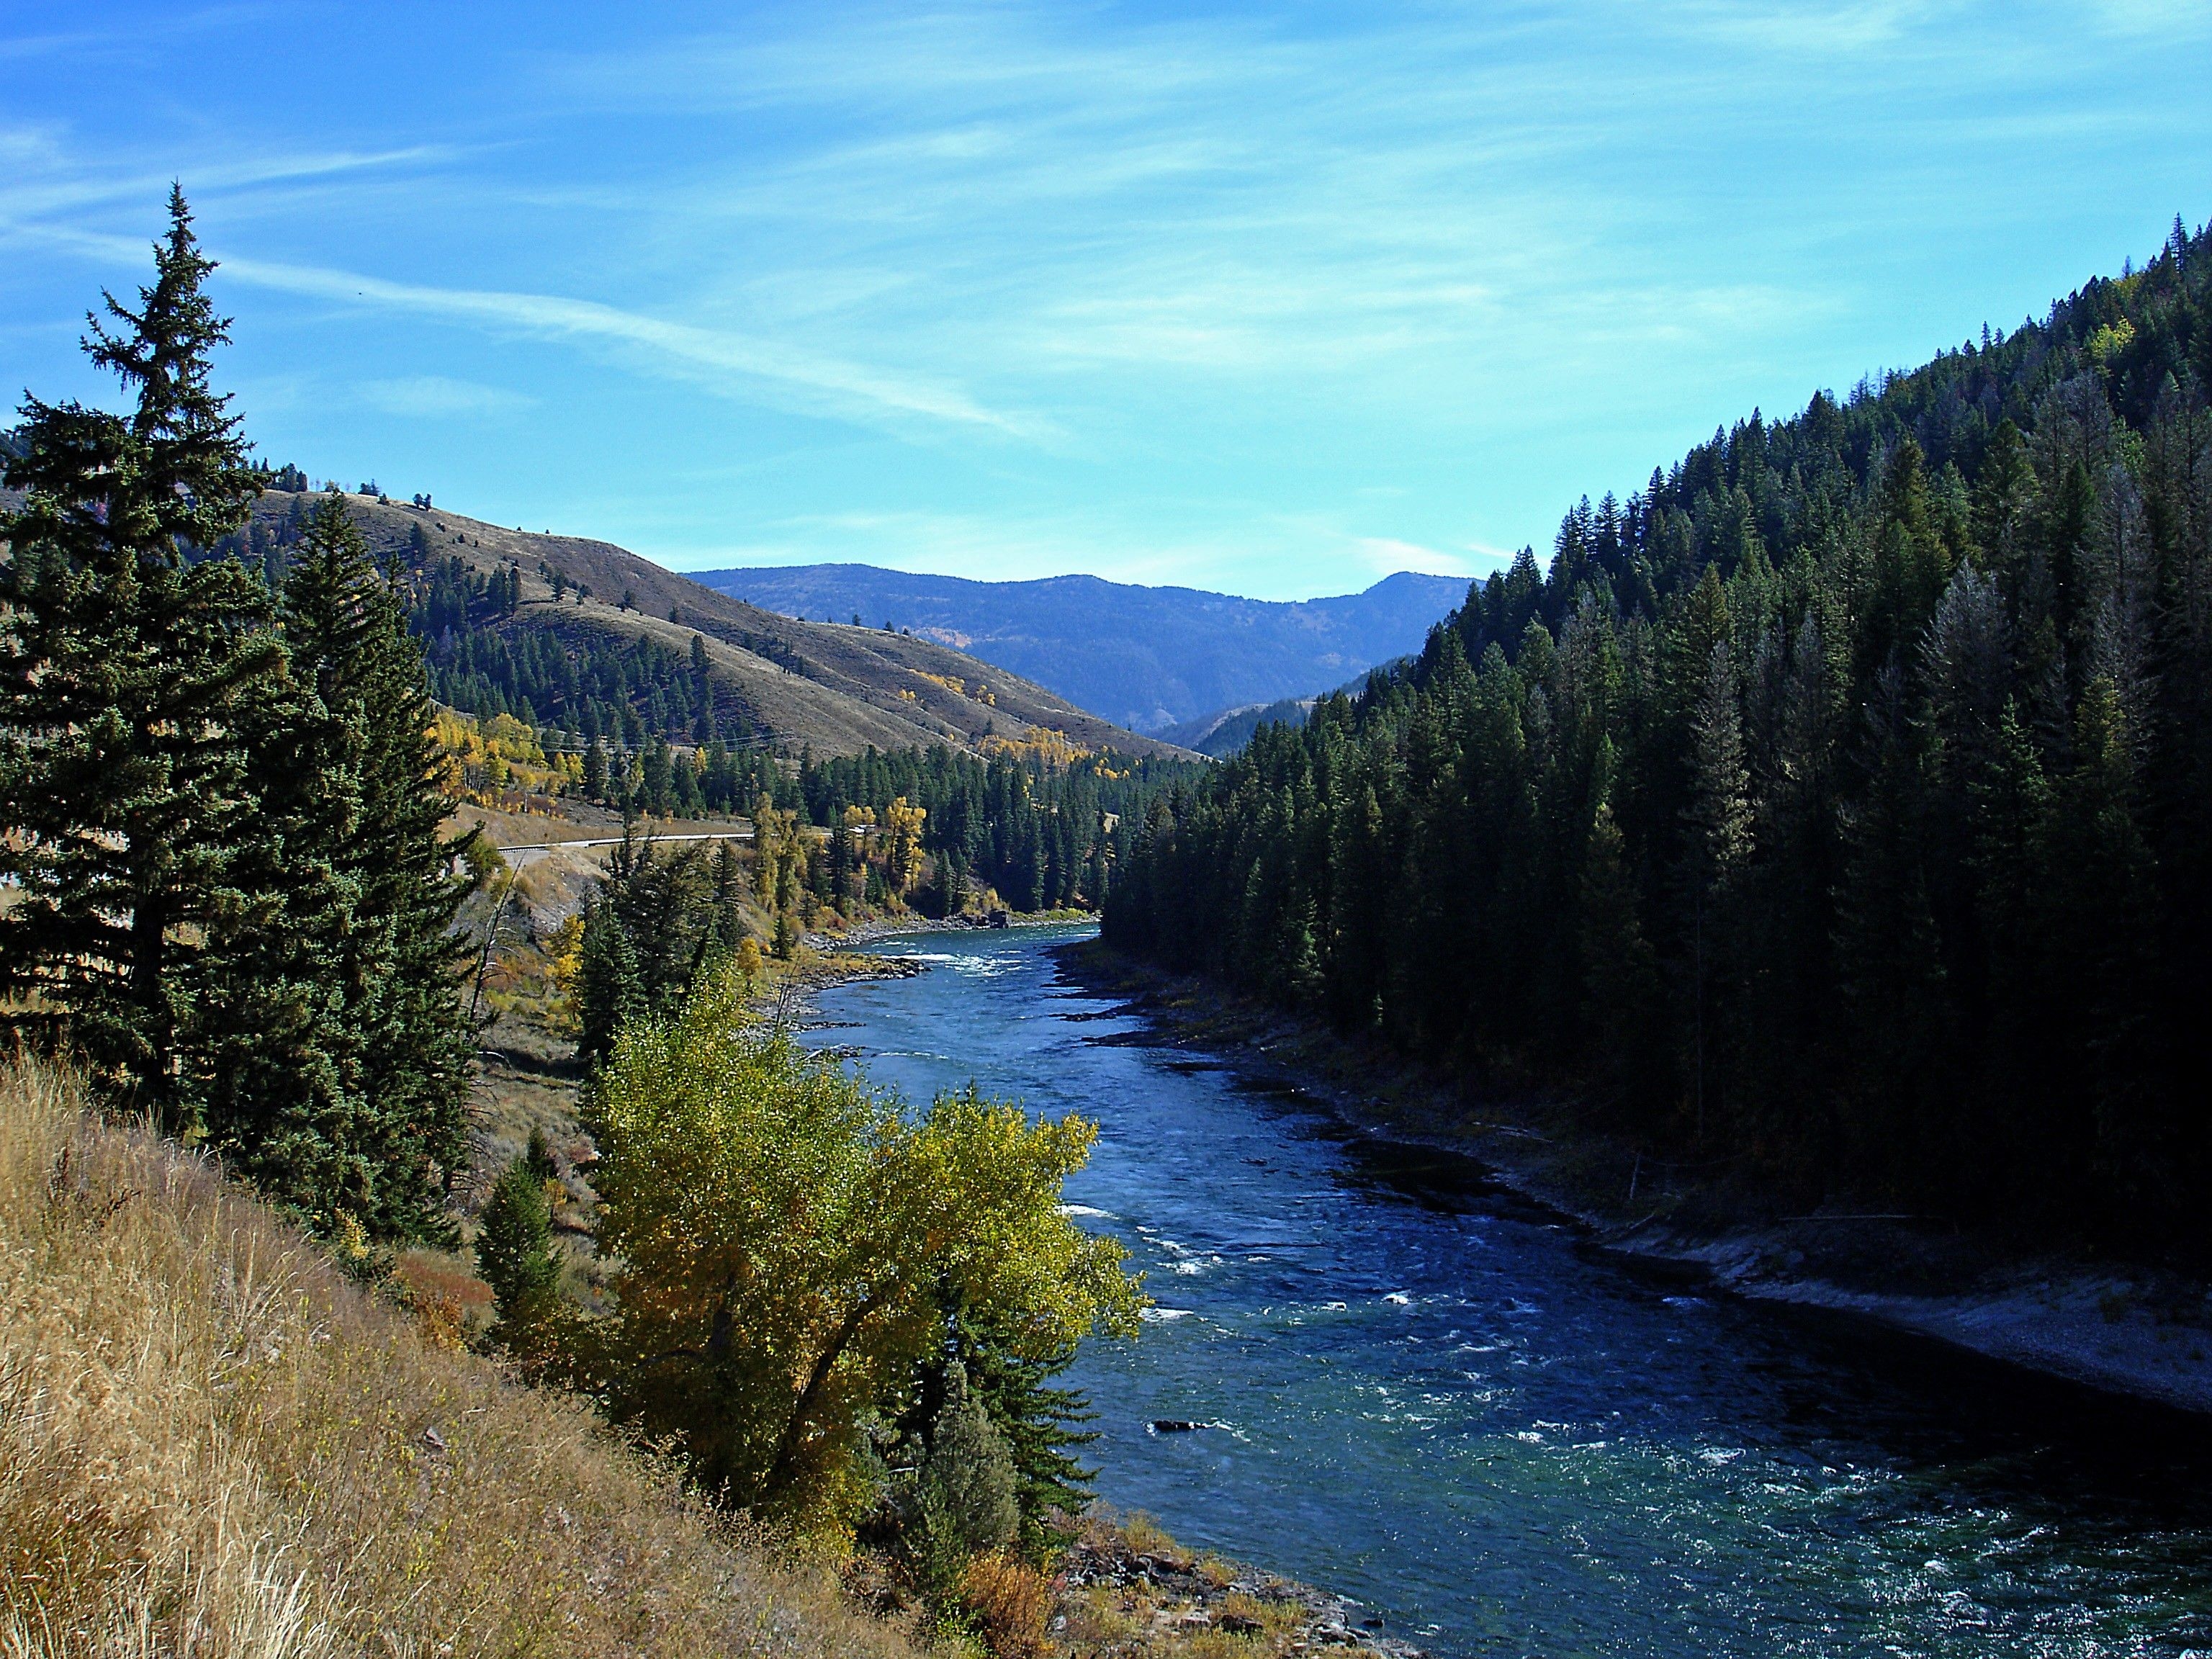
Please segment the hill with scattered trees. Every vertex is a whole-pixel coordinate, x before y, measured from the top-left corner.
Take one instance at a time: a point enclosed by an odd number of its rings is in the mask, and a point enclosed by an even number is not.
[[[1270,726],[1195,788],[1152,805],[1106,913],[1109,938],[1164,963],[1215,972],[1454,1071],[1478,1091],[1569,1091],[1599,1125],[1660,1156],[1730,1172],[1745,1188],[1800,1207],[1833,1194],[2202,1256],[2212,1243],[2201,1195],[2212,1173],[2212,1061],[2200,1025],[2212,994],[2212,240],[2180,226],[2154,261],[2088,284],[2008,336],[1995,331],[1778,422],[1753,413],[1629,495],[1572,507],[1546,569],[1527,551],[1431,633],[1418,659],[1320,703],[1303,726]]]
[[[680,744],[753,741],[784,753],[854,754],[943,744],[978,750],[994,738],[1018,744],[1052,732],[1074,748],[1141,757],[1167,755],[1172,747],[1116,727],[1032,682],[928,640],[874,627],[797,621],[714,591],[608,543],[493,526],[427,503],[356,491],[343,495],[362,538],[382,562],[409,571],[416,597],[413,623],[423,641],[438,700],[471,715],[510,714],[535,727],[640,750],[657,734]],[[247,523],[225,538],[222,549],[276,576],[315,503],[306,477],[289,467],[270,474]]]
[[[542,730],[653,720],[645,793],[674,732],[729,754],[727,686],[703,629],[741,626],[743,606],[696,617],[674,665],[633,617],[655,592],[625,590],[592,653],[561,651],[571,583],[650,576],[611,549],[526,572],[463,526],[255,466],[212,368],[227,333],[180,190],[149,283],[92,319],[88,355],[122,384],[123,410],[27,397],[8,453],[0,578],[0,1647],[15,1651],[900,1652],[909,1644],[819,1578],[772,1565],[758,1526],[860,1574],[866,1606],[1001,1659],[1042,1651],[1054,1563],[1086,1498],[1085,1401],[1054,1382],[1093,1330],[1133,1334],[1143,1298],[1116,1240],[1082,1230],[1060,1200],[1096,1130],[965,1091],[909,1105],[761,1013],[805,963],[794,919],[903,903],[929,865],[940,891],[999,869],[1022,903],[1103,892],[1110,799],[1140,806],[1148,760],[1105,759],[1021,712],[1073,714],[1009,684],[1012,731],[954,743],[766,764],[745,856],[727,835],[664,851],[628,825],[589,908],[489,972],[522,877],[471,830],[447,834],[458,744],[489,775],[529,763]],[[514,959],[544,945],[552,1000],[568,1004],[583,1054],[535,1079],[533,1135],[494,1168],[484,1037],[522,999]],[[465,720],[428,694],[504,648],[543,676],[547,727],[507,713]],[[550,1231],[558,1166],[544,1127],[565,1115],[593,1249],[578,1284]],[[847,684],[880,663],[974,666],[928,644],[885,647],[784,632],[736,647],[842,647]],[[997,683],[953,693],[994,711]]]

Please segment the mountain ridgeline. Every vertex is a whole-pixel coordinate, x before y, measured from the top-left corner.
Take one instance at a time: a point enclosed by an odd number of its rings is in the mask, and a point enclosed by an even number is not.
[[[1475,1091],[1568,1091],[1607,1128],[1650,1153],[1723,1171],[1745,1192],[1793,1207],[1849,1196],[2202,1257],[2212,1238],[2201,1195],[2212,1172],[2212,1081],[2201,1028],[2212,984],[2212,241],[2181,227],[2148,267],[2091,283],[2034,321],[1771,425],[1754,413],[1622,501],[1582,501],[1565,517],[1547,574],[1527,553],[1433,631],[1418,659],[1320,704],[1303,726],[1269,726],[1200,784],[1152,807],[1106,914],[1109,939],[1171,966],[1210,971],[1456,1070]]]
[[[1079,574],[1025,581],[988,582],[902,573],[857,564],[696,572],[693,580],[776,612],[894,625],[988,660],[1133,730],[1163,736],[1167,727],[1236,708],[1316,695],[1419,647],[1429,627],[1465,593],[1465,579],[1397,572],[1358,594],[1274,603],[1181,587],[1132,586]]]

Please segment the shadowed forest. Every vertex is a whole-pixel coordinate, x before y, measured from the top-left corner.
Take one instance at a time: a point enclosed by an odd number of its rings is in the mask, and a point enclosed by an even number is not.
[[[1844,1193],[2201,1256],[2206,1245],[2208,939],[2212,888],[2212,241],[2179,223],[2145,268],[2092,283],[2033,321],[1771,424],[1754,412],[1622,501],[1580,501],[1563,520],[1547,571],[1526,550],[1432,632],[1419,659],[1319,705],[1303,728],[1263,727],[1243,754],[1152,808],[1105,915],[1109,939],[1175,967],[1208,970],[1455,1069],[1484,1091],[1576,1091],[1635,1143],[1735,1169],[1783,1203]]]

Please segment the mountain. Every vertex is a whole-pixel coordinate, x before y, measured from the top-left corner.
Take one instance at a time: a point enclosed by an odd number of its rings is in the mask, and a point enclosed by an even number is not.
[[[1222,710],[1162,729],[1156,734],[1159,738],[1218,759],[1240,750],[1262,724],[1302,724],[1318,699],[1307,697],[1282,699],[1267,704],[1249,704]]]
[[[693,638],[700,637],[710,702],[708,725],[763,739],[787,753],[810,747],[820,756],[943,744],[972,750],[991,737],[1022,742],[1055,731],[1076,745],[1141,757],[1182,755],[1175,746],[1119,728],[1040,685],[932,640],[866,627],[797,621],[707,587],[607,542],[505,528],[444,510],[356,494],[346,498],[366,539],[380,556],[416,571],[419,586],[453,595],[452,614],[425,629],[432,670],[448,701],[483,703],[501,713],[527,697],[535,724],[576,721],[582,703],[652,703],[672,658],[693,683]],[[314,498],[280,488],[262,495],[234,550],[264,563],[280,558]]]
[[[1127,586],[1084,574],[1001,583],[908,574],[854,563],[694,572],[697,583],[789,616],[852,617],[908,629],[1027,678],[1129,728],[1150,732],[1227,709],[1315,695],[1376,665],[1419,649],[1430,627],[1467,595],[1464,580],[1397,572],[1360,593],[1296,602],[1268,602],[1182,587]]]

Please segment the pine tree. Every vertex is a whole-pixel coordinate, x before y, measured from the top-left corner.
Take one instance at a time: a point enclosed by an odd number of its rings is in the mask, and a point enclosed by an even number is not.
[[[524,1346],[532,1328],[542,1322],[552,1309],[558,1289],[561,1269],[552,1247],[546,1175],[528,1152],[516,1158],[499,1176],[486,1203],[474,1249],[480,1273],[492,1290],[499,1322],[494,1336],[509,1346]]]
[[[237,530],[258,486],[225,398],[210,389],[210,351],[228,337],[203,289],[214,264],[200,253],[182,192],[172,191],[169,234],[155,249],[155,276],[134,309],[106,295],[107,320],[92,319],[86,347],[94,364],[116,372],[136,405],[127,416],[26,399],[21,454],[6,475],[27,500],[0,527],[12,550],[0,644],[0,877],[19,884],[22,897],[0,921],[0,988],[17,1030],[76,1048],[110,1085],[182,1131],[198,1128],[182,1085],[181,1025],[196,996],[203,938],[245,900],[233,883],[234,853],[252,815],[241,717],[281,672],[264,585],[234,558],[192,558]]]
[[[1948,1087],[1956,1030],[1929,881],[1929,790],[1925,733],[1909,715],[1900,670],[1893,666],[1880,677],[1865,712],[1864,792],[1841,813],[1846,862],[1838,890],[1838,957],[1853,1059],[1869,1109],[1860,1120],[1856,1155],[1862,1173],[1900,1182],[1939,1184],[1951,1177],[1958,1147],[1935,1133],[1948,1115],[1933,1108]]]
[[[389,574],[377,569],[339,500],[315,541],[316,557],[304,560],[285,592],[284,623],[296,676],[313,672],[325,717],[345,732],[350,763],[361,779],[359,823],[346,832],[337,860],[359,884],[356,931],[348,965],[349,1022],[360,1035],[367,1060],[365,1079],[383,1186],[371,1230],[395,1237],[442,1231],[442,1190],[468,1163],[467,1091],[475,1038],[456,988],[466,951],[453,925],[473,881],[450,872],[478,843],[477,831],[450,842],[441,832],[448,808],[420,647],[406,630],[404,608]]]
[[[210,1139],[262,1186],[328,1228],[347,1214],[374,1237],[441,1238],[449,1233],[443,1190],[469,1157],[465,1101],[473,1036],[456,984],[464,950],[451,924],[471,884],[447,872],[466,846],[440,835],[445,811],[419,648],[406,633],[401,602],[363,544],[342,495],[319,501],[300,541],[281,606],[290,669],[282,695],[265,699],[252,723],[250,786],[261,807],[238,848],[254,900],[210,930],[205,990],[196,1008],[194,1059]]]
[[[1601,1072],[1601,1081],[1613,1097],[1608,1103],[1632,1118],[1644,1118],[1668,1069],[1660,1059],[1658,963],[1640,921],[1637,892],[1626,863],[1624,841],[1610,805],[1601,800],[1595,815],[1584,870],[1581,907],[1585,983]]]
[[[708,960],[733,954],[747,938],[742,911],[745,883],[737,848],[733,842],[724,840],[717,843],[714,868],[710,918],[704,935],[705,957]]]
[[[635,953],[613,902],[603,894],[586,909],[576,996],[580,1024],[579,1057],[593,1065],[607,1057],[623,1024],[647,1006]]]
[[[1691,731],[1691,794],[1684,811],[1685,832],[1682,882],[1690,928],[1692,1085],[1697,1136],[1702,1140],[1706,1121],[1708,1059],[1714,983],[1727,972],[1731,918],[1730,902],[1751,849],[1753,824],[1735,673],[1726,643],[1715,644]]]
[[[1982,559],[2009,584],[2016,582],[2036,520],[2038,500],[2036,479],[2027,444],[2015,423],[2006,418],[1994,431],[1975,486],[1972,520],[1975,539]]]

